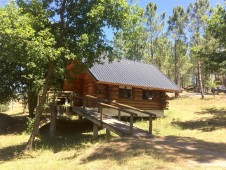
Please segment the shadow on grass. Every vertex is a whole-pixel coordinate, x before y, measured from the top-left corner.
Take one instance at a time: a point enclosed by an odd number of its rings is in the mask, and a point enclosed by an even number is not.
[[[19,134],[23,133],[26,129],[26,126],[27,116],[17,116],[13,117],[6,114],[0,113],[0,135],[13,134]]]
[[[90,153],[81,160],[81,165],[91,161],[111,159],[112,160],[116,160],[119,165],[123,163],[131,158],[136,156],[141,158],[145,156],[148,156],[157,160],[161,160],[165,162],[175,162],[180,159],[180,160],[191,160],[196,161],[200,163],[206,163],[214,161],[220,159],[226,160],[226,143],[214,143],[206,142],[202,140],[198,140],[193,138],[173,136],[169,136],[164,138],[148,139],[136,139],[128,138],[112,140],[111,142],[102,145],[97,147]]]
[[[172,124],[178,126],[183,129],[189,129],[193,130],[195,129],[200,130],[206,132],[212,131],[220,129],[226,129],[226,112],[225,108],[219,109],[213,108],[209,108],[205,110],[200,112],[196,112],[196,114],[204,115],[205,114],[211,114],[211,116],[208,115],[208,117],[183,122],[177,121],[172,122]]]
[[[105,135],[99,135],[99,136],[98,140],[94,140],[93,137],[92,133],[88,133],[92,131],[93,124],[86,120],[79,121],[77,120],[70,121],[66,120],[57,120],[57,122],[56,137],[52,139],[49,138],[49,124],[46,125],[39,130],[39,134],[37,139],[34,144],[34,149],[37,150],[43,149],[44,150],[51,150],[55,153],[59,152],[63,150],[68,150],[80,148],[86,143],[94,143],[100,140],[105,140]],[[4,148],[0,148],[0,162],[3,161],[7,161],[12,160],[16,158],[21,158],[22,160],[23,156],[24,158],[23,151],[26,145],[26,143],[21,143],[23,144],[9,146]]]

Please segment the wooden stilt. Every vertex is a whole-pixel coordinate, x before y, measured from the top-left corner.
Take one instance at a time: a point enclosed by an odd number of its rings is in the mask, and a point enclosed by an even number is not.
[[[82,120],[82,116],[78,115],[78,120]]]
[[[121,120],[121,112],[122,111],[118,110],[118,120]]]
[[[51,116],[50,129],[49,128],[50,131],[49,132],[50,138],[54,138],[55,136],[56,130],[57,116],[57,109],[55,105],[50,105]]]
[[[130,135],[133,135],[133,115],[131,113],[130,118]]]
[[[152,134],[152,114],[150,114],[149,117],[149,133]]]
[[[111,134],[110,135],[110,130],[106,129],[106,136],[110,136]]]
[[[93,124],[93,138],[96,139],[98,138],[98,126],[95,124]]]

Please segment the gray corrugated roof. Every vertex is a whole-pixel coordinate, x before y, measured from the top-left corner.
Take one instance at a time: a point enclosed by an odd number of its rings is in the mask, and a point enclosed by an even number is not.
[[[126,85],[133,86],[137,86],[146,88],[161,89],[168,91],[180,91],[180,88],[175,84],[165,75],[154,66],[153,65],[129,60],[121,59],[123,60],[117,61],[116,60],[111,63],[107,61],[103,61],[103,64],[96,64],[91,68],[89,70],[96,80],[105,83],[112,83]]]

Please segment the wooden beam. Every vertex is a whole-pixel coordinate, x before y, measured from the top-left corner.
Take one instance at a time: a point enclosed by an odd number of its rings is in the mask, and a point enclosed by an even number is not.
[[[55,136],[56,130],[57,116],[57,109],[55,105],[51,104],[50,106],[51,116],[50,127],[49,132],[50,138],[54,138]]]
[[[94,122],[93,125],[93,138],[96,139],[98,138],[98,124],[97,126]]]
[[[152,136],[152,114],[150,114],[149,117],[149,132]]]
[[[118,110],[118,120],[121,120],[121,112],[122,111]]]
[[[106,129],[106,136],[110,136],[111,134],[110,135],[110,130]]]
[[[83,99],[83,109],[85,109],[87,105],[87,100],[85,96]]]
[[[103,109],[101,105],[99,103],[100,111],[100,116],[101,128],[103,125]]]
[[[130,135],[133,135],[133,115],[131,113],[130,118]]]
[[[78,120],[82,120],[83,117],[80,115],[78,115]]]

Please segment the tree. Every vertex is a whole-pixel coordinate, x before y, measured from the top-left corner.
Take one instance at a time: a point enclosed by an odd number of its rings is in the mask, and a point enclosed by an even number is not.
[[[172,16],[169,17],[168,24],[168,31],[174,41],[174,53],[173,51],[174,59],[174,80],[176,84],[180,85],[180,77],[181,77],[180,73],[181,71],[179,63],[180,63],[180,59],[187,53],[183,50],[184,48],[186,38],[185,34],[185,30],[187,23],[187,15],[184,10],[183,7],[177,6],[178,7],[174,7]],[[180,52],[183,51],[182,53]]]
[[[3,8],[0,11],[0,19],[2,24],[0,26],[0,33],[1,37],[0,40],[2,45],[0,55],[1,53],[1,65],[6,67],[1,68],[5,70],[3,74],[6,81],[2,82],[3,83],[9,82],[6,86],[1,86],[4,88],[0,91],[8,96],[7,101],[10,97],[14,97],[9,93],[14,94],[24,91],[28,92],[28,97],[33,99],[33,94],[37,95],[38,88],[40,88],[42,84],[42,78],[45,73],[43,70],[43,66],[45,63],[45,58],[48,53],[49,56],[49,48],[54,42],[49,36],[49,32],[46,28],[36,33],[32,26],[38,21],[30,16],[26,15],[22,15],[21,9],[15,7],[15,3],[12,3]],[[29,106],[29,112],[32,117],[34,107],[32,102],[28,102]],[[40,50],[42,48],[48,51]],[[35,57],[39,55],[39,58]],[[36,106],[35,100],[34,105]],[[40,21],[40,26],[42,23]]]
[[[59,79],[59,76],[63,77],[66,64],[70,63],[71,60],[76,60],[84,63],[88,69],[95,62],[99,62],[102,56],[109,57],[113,55],[113,48],[106,38],[103,28],[107,26],[112,28],[117,31],[120,30],[131,30],[131,26],[137,21],[136,13],[131,14],[131,7],[123,0],[116,0],[110,1],[106,0],[88,1],[53,0],[17,0],[18,7],[13,3],[0,10],[0,19],[1,23],[0,30],[1,44],[5,43],[4,50],[0,52],[4,59],[10,62],[15,61],[20,67],[28,72],[27,76],[33,78],[36,82],[40,81],[40,85],[42,85],[42,96],[36,110],[36,115],[33,130],[26,147],[27,150],[31,149],[36,135],[37,134],[41,115],[43,111],[43,106],[46,100],[46,94],[50,86]]]
[[[146,11],[145,15],[147,20],[146,24],[147,38],[147,45],[148,43],[147,50],[148,54],[146,60],[156,65],[158,65],[159,61],[157,61],[159,56],[157,55],[155,55],[155,51],[157,51],[159,44],[158,45],[159,39],[161,42],[161,38],[158,38],[164,33],[162,33],[165,21],[165,12],[164,12],[159,15],[157,15],[157,5],[151,2],[149,3],[148,3],[146,7]],[[164,56],[161,56],[161,58],[164,58]]]
[[[143,10],[141,9],[136,5],[132,7],[131,12],[133,16],[136,12],[137,14],[138,19],[134,20],[132,23],[130,31],[126,30],[122,30],[116,33],[114,39],[113,43],[114,49],[114,53],[120,58],[125,58],[137,61],[139,61],[143,60],[147,50],[147,33],[143,25],[144,17],[143,19],[144,15]]]
[[[193,47],[191,51],[191,52],[194,56],[195,60],[194,60],[197,64],[198,80],[199,88],[201,93],[201,97],[204,98],[204,94],[202,82],[202,75],[201,71],[202,63],[201,56],[196,55],[199,53],[194,52],[193,49],[198,47],[194,47],[199,45],[201,42],[201,37],[203,36],[205,28],[205,23],[204,16],[207,15],[210,9],[210,6],[208,0],[198,0],[193,4],[191,3],[188,8],[189,19],[190,23],[190,31],[192,35],[191,36],[191,46]]]
[[[147,47],[146,40],[147,42],[147,34],[142,26],[139,27],[134,30],[134,31],[129,34],[126,35],[125,33],[121,32],[115,35],[114,42],[115,53],[118,53],[119,58],[126,58],[131,60],[140,61],[144,60],[144,56],[146,55]]]
[[[225,75],[226,71],[226,34],[225,36],[226,28],[226,10],[225,6],[218,5],[216,9],[213,9],[213,13],[211,17],[210,18],[206,18],[207,22],[206,33],[208,37],[213,37],[209,42],[211,46],[209,47],[215,47],[210,54],[212,55],[209,58],[215,69],[215,70],[218,69],[218,72]]]

